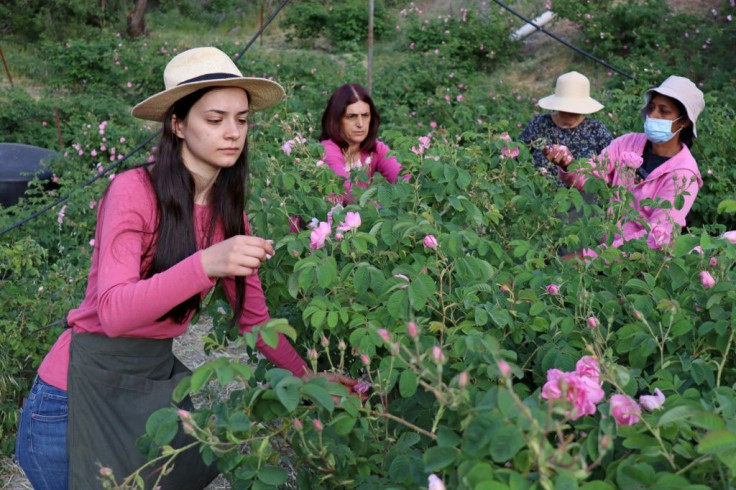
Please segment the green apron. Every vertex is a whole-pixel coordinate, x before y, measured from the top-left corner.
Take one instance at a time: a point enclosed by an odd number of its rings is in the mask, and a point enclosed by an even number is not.
[[[69,460],[69,490],[100,489],[99,470],[101,466],[112,468],[118,483],[147,463],[147,458],[135,447],[136,440],[145,433],[146,421],[152,413],[160,408],[172,406],[172,394],[181,379],[191,373],[172,353],[172,340],[116,338],[90,334],[72,333],[68,385],[69,411],[67,445]],[[207,467],[203,461],[196,446],[181,455],[174,461],[174,469],[160,483],[162,490],[197,490],[205,488],[218,474],[215,463]],[[143,475],[147,489],[152,488],[161,467],[153,467],[144,469]],[[181,428],[170,446],[177,448],[193,442],[193,437],[184,434]],[[194,408],[188,396],[179,406],[187,410]]]

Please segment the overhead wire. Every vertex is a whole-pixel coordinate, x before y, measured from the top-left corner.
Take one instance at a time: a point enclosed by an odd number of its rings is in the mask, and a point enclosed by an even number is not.
[[[17,228],[41,215],[47,211],[65,202],[76,192],[87,187],[104,176],[107,175],[119,167],[127,160],[144,148],[155,138],[161,133],[160,129],[153,133],[149,136],[121,159],[111,165],[106,167],[104,171],[100,172],[77,187],[48,204],[26,217],[13,223],[0,231],[0,237]],[[234,61],[236,64],[241,60],[244,53],[255,41],[289,1],[290,0],[283,0],[280,4],[252,37],[250,40],[236,56]]]

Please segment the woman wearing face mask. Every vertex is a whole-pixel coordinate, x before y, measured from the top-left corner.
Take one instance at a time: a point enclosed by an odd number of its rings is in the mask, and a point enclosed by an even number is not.
[[[633,195],[632,205],[646,223],[628,221],[620,225],[622,233],[614,238],[612,246],[619,246],[625,241],[646,237],[648,245],[655,250],[670,243],[674,226],[682,227],[702,184],[701,176],[696,162],[689,149],[696,135],[696,121],[704,106],[703,93],[687,78],[671,75],[658,87],[650,89],[645,93],[645,104],[641,112],[644,117],[644,133],[630,133],[617,138],[595,158],[589,162],[593,170],[582,168],[567,172],[568,163],[563,161],[558,164],[562,181],[581,190],[589,173],[604,180],[610,185],[624,187]],[[641,204],[645,199],[669,201],[672,206],[668,209],[646,206]],[[675,206],[678,194],[684,198],[682,206]]]
[[[334,200],[347,204],[352,201],[351,193],[352,183],[350,179],[352,171],[363,168],[369,180],[368,182],[355,182],[358,186],[367,187],[377,171],[390,183],[396,183],[402,167],[395,157],[388,157],[389,147],[377,138],[380,118],[372,99],[364,87],[358,84],[344,84],[332,94],[322,116],[322,130],[319,139],[325,150],[323,160],[337,175],[346,179],[345,185],[346,193]]]

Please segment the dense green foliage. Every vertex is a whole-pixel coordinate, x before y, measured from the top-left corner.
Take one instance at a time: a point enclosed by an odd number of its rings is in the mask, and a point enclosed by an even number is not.
[[[486,82],[491,69],[512,63],[516,48],[502,32],[512,21],[495,11],[457,11],[437,19],[424,18],[420,11],[395,9],[386,13],[399,28],[374,70],[373,94],[382,116],[381,138],[389,144],[412,179],[392,186],[377,177],[370,189],[357,191],[353,205],[333,210],[323,197],[343,187],[319,162],[321,147],[316,141],[320,114],[331,91],[344,82],[365,80],[364,56],[354,53],[322,53],[251,48],[238,64],[245,75],[272,76],[287,88],[287,100],[276,108],[254,116],[251,137],[252,190],[247,208],[255,234],[276,240],[276,254],[260,272],[273,317],[283,318],[261,328],[266,341],[278,330],[294,336],[298,349],[319,369],[345,372],[373,383],[366,403],[344,398],[338,407],[331,396],[345,394],[318,378],[305,383],[263,362],[256,367],[231,362],[226,355],[199,368],[179,392],[212,394],[212,400],[190,416],[169,409],[155,414],[143,443],[150,449],[165,444],[182,420],[205,442],[204,457],[217,458],[222,471],[236,488],[415,488],[426,486],[428,473],[437,473],[449,488],[728,488],[736,483],[736,363],[734,359],[735,246],[721,236],[736,227],[733,210],[736,175],[728,157],[736,152],[734,112],[726,82],[734,67],[718,60],[734,27],[719,15],[697,20],[698,29],[711,37],[708,50],[676,42],[695,20],[671,16],[653,44],[637,36],[625,57],[616,43],[590,43],[598,56],[617,61],[640,77],[636,83],[612,76],[599,98],[607,107],[598,117],[617,135],[641,129],[642,91],[674,72],[702,82],[707,104],[693,149],[704,180],[686,231],[665,251],[651,251],[642,240],[609,250],[590,263],[562,261],[557,251],[594,247],[615,228],[615,217],[630,216],[627,206],[607,207],[612,190],[593,180],[589,185],[601,205],[585,204],[579,192],[559,187],[533,168],[528,148],[512,140],[536,111],[534,95],[514,89],[490,92]],[[19,87],[0,89],[2,139],[58,149],[54,109],[59,110],[63,157],[49,163],[58,186],[49,193],[37,181],[20,205],[0,210],[0,230],[63,195],[69,199],[2,237],[0,244],[0,334],[9,349],[0,349],[0,453],[11,454],[18,405],[67,313],[84,295],[98,200],[112,173],[149,160],[152,145],[121,160],[156,129],[129,116],[129,106],[161,88],[160,71],[173,54],[192,45],[151,39],[129,40],[103,29],[100,35],[37,43],[37,63],[18,63],[4,44],[6,58],[29,79],[42,80],[46,88],[35,98]],[[572,421],[566,405],[539,397],[550,368],[570,371],[585,354],[598,358],[605,397],[595,413]],[[656,2],[628,2],[625,11],[609,5],[555,0],[559,13],[581,22],[584,37],[606,25],[605,39],[626,37],[626,22],[644,22],[664,7]],[[617,425],[610,415],[612,394],[649,395],[656,387],[667,396],[663,407],[632,426]],[[326,221],[331,209],[334,226],[324,248],[310,249],[310,230],[289,233],[289,216]],[[228,336],[228,307],[216,291],[206,309],[215,327],[206,340],[207,350],[217,350]],[[161,2],[161,10],[177,19],[186,18],[189,7],[209,21],[201,5]],[[335,234],[349,211],[361,213],[359,228]],[[210,42],[235,56],[241,43],[219,38]],[[318,15],[326,24],[340,14],[338,2]],[[715,287],[703,287],[701,270],[714,277]],[[569,224],[563,217],[575,208],[582,218]],[[287,17],[310,3],[300,1],[284,13]],[[254,334],[237,341],[252,349]],[[437,248],[424,244],[428,234],[436,238]],[[289,153],[279,149],[287,141],[294,142]],[[418,137],[430,137],[422,149]],[[290,476],[281,461],[296,471]]]

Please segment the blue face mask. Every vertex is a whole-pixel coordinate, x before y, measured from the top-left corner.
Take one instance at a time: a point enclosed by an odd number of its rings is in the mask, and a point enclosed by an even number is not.
[[[657,143],[665,143],[671,140],[683,127],[674,132],[671,131],[672,124],[681,118],[681,117],[674,120],[660,119],[651,118],[647,116],[644,125],[644,131],[650,142]]]

